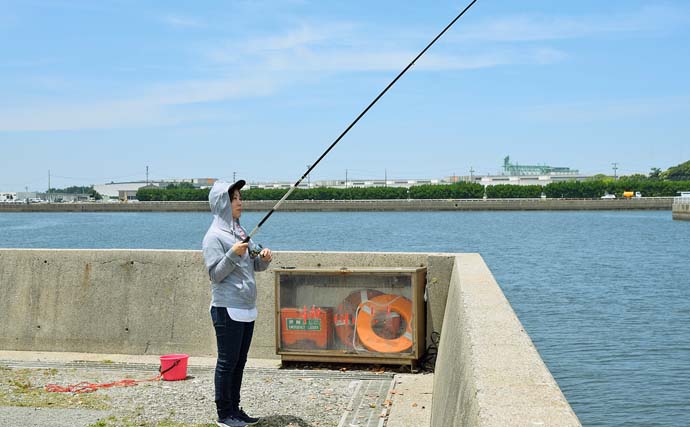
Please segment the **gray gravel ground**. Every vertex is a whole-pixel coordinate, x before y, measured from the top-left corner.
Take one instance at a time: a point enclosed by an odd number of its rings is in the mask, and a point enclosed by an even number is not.
[[[80,401],[82,395],[68,393],[60,398],[72,398],[68,403],[49,403],[55,393],[46,393],[42,387],[48,383],[67,385],[85,381],[96,383],[107,383],[127,378],[136,379],[151,378],[157,374],[157,366],[145,365],[84,363],[36,367],[0,363],[0,426],[68,426],[72,427],[141,426],[173,427],[214,425],[215,407],[213,400],[213,369],[209,367],[190,367],[185,381],[159,381],[143,382],[131,387],[116,387],[99,390]],[[393,379],[393,373],[374,373],[366,371],[300,370],[292,369],[246,368],[243,385],[242,405],[248,414],[263,417],[257,427],[321,427],[342,425],[348,413],[357,412],[362,427],[385,425],[387,391]],[[357,395],[360,390],[384,390],[380,392]],[[106,409],[94,410],[96,404],[86,399],[94,399]],[[353,422],[348,419],[346,426]]]

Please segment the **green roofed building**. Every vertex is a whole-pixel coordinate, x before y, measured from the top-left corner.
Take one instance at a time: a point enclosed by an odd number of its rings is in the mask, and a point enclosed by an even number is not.
[[[512,176],[539,175],[560,174],[575,175],[580,174],[578,170],[565,167],[557,167],[545,165],[520,165],[516,163],[514,164],[510,162],[510,157],[506,156],[504,159],[503,169],[505,175]]]
[[[508,184],[513,185],[539,185],[544,186],[554,182],[571,181],[581,181],[590,177],[586,175],[580,174],[578,170],[565,167],[557,167],[545,165],[522,165],[515,163],[511,163],[509,156],[505,156],[503,164],[503,171],[498,175],[473,175],[469,181],[478,183],[485,186],[492,185]]]

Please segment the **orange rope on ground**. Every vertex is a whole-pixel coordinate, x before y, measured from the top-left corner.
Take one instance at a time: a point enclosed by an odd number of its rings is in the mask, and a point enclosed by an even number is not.
[[[159,381],[162,377],[162,374],[151,378],[142,380],[126,379],[109,383],[91,383],[86,381],[66,386],[62,386],[54,384],[48,384],[44,387],[47,392],[61,392],[84,393],[96,392],[99,389],[114,387],[125,387],[134,386],[141,382]]]

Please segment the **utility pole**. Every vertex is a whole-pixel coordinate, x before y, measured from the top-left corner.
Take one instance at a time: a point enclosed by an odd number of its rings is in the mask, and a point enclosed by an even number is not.
[[[233,171],[233,183],[236,182],[236,173],[237,172]]]
[[[617,174],[618,164],[617,162],[613,162],[612,164],[614,173],[614,180],[617,180]]]

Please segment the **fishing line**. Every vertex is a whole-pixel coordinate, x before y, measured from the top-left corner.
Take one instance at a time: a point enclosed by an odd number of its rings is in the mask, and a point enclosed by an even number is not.
[[[477,0],[473,0],[410,62],[378,95],[350,124],[306,171],[291,187],[286,193],[263,218],[242,242],[247,243],[265,222],[280,206],[320,162],[350,130],[373,106],[415,63],[443,34],[450,28],[475,4]]]

